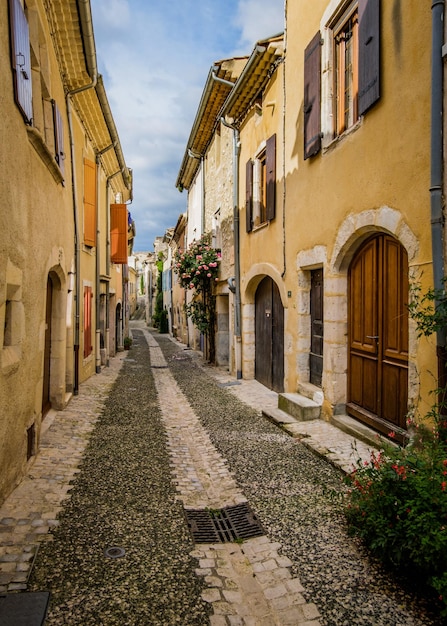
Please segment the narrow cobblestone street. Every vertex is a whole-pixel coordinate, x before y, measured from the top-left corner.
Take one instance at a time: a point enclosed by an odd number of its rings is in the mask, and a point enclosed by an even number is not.
[[[42,439],[41,450],[28,476],[0,508],[0,592],[50,591],[52,597],[46,624],[90,626],[156,625],[267,626],[435,625],[441,623],[430,610],[430,602],[404,589],[366,555],[357,541],[349,537],[336,496],[343,488],[339,467],[348,467],[353,455],[353,440],[323,422],[296,426],[294,437],[260,415],[268,402],[275,402],[277,396],[254,381],[234,381],[223,371],[203,365],[201,357],[165,336],[149,332],[143,322],[132,322],[134,343],[130,351],[119,355],[101,373],[87,381],[65,411],[52,415]],[[194,544],[183,510],[214,511],[244,503],[250,504],[266,533],[243,541]],[[367,448],[358,444],[359,454],[368,454]]]

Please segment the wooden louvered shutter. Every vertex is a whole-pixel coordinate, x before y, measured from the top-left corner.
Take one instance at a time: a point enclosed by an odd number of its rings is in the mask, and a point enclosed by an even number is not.
[[[27,19],[21,4],[19,0],[10,0],[9,4],[10,10],[10,22],[11,44],[12,66],[14,78],[14,89],[15,101],[19,108],[27,124],[31,125],[33,116],[32,101],[32,81],[29,31]]]
[[[246,231],[251,233],[253,225],[253,163],[251,159],[246,163],[246,202],[245,206],[246,212]]]
[[[52,103],[53,107],[53,122],[54,126],[55,148],[55,158],[58,164],[62,174],[64,175],[65,167],[64,136],[64,129],[61,114],[56,102],[53,99]]]
[[[306,48],[304,56],[304,159],[314,156],[320,151],[321,145],[321,37],[319,31],[313,38]]]
[[[110,207],[110,232],[111,254],[111,262],[118,264],[127,264],[128,258],[128,213],[126,204],[112,204]]]
[[[84,244],[88,246],[96,246],[96,167],[94,163],[84,158]]]
[[[359,115],[363,115],[380,97],[380,0],[359,0],[359,98],[358,96]]]
[[[275,218],[276,204],[276,134],[274,134],[266,141],[266,219],[271,220]]]

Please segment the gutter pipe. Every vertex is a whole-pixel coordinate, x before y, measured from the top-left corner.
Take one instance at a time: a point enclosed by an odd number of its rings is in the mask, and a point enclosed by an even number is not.
[[[223,125],[233,130],[233,225],[234,247],[234,261],[235,273],[234,280],[230,285],[230,289],[235,295],[234,311],[235,367],[237,380],[242,379],[242,344],[241,321],[241,301],[240,278],[240,226],[238,205],[239,201],[239,168],[240,146],[239,130],[234,126],[228,123],[223,116],[220,118]]]
[[[66,99],[71,159],[72,188],[74,221],[74,238],[75,272],[76,276],[75,283],[75,324],[74,347],[74,379],[73,394],[78,396],[79,390],[79,348],[80,326],[80,296],[81,292],[80,277],[80,236],[77,193],[74,138],[71,101],[72,97],[82,92],[86,91],[95,87],[97,83],[97,65],[91,11],[90,0],[78,0],[79,15],[84,46],[86,63],[88,73],[91,78],[91,82],[81,87],[67,92]]]
[[[430,184],[433,269],[434,287],[440,294],[445,292],[444,277],[444,246],[443,235],[444,223],[442,194],[443,190],[443,65],[444,18],[445,0],[432,0],[432,63],[431,106],[431,177]],[[437,330],[438,379],[445,382],[446,376],[445,366],[446,360],[446,328]],[[435,304],[435,308],[440,304],[438,300]],[[438,384],[439,389],[444,385]]]

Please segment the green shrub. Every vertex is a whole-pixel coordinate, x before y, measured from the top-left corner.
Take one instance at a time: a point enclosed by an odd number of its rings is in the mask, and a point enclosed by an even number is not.
[[[359,463],[347,480],[349,487],[345,511],[351,532],[362,538],[371,551],[384,562],[399,572],[410,573],[417,580],[422,580],[435,589],[444,605],[444,614],[447,614],[447,446],[440,439],[436,428],[430,431],[422,426],[415,426],[416,436],[406,448],[387,447],[384,451],[373,453],[369,462]]]

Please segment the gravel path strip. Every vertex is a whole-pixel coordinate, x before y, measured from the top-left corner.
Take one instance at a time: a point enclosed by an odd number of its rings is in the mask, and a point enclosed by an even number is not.
[[[146,343],[141,335],[134,338],[135,346],[129,353],[90,440],[69,500],[65,502],[53,540],[41,546],[30,577],[29,590],[51,591],[51,606],[46,625],[109,626],[161,625],[202,626],[209,623],[209,606],[201,598],[203,583],[193,572],[198,563],[189,554],[194,547],[171,479],[170,464]],[[119,558],[105,556],[105,550],[111,547],[123,548],[125,555]]]
[[[441,625],[442,621],[430,610],[430,601],[412,594],[386,573],[380,565],[368,557],[358,541],[348,536],[346,524],[335,495],[343,490],[340,473],[324,460],[315,455],[296,440],[262,417],[260,412],[249,407],[217,384],[197,356],[188,351],[189,358],[176,359],[182,348],[167,337],[154,335],[161,348],[180,387],[208,432],[213,443],[225,459],[231,472],[265,527],[271,540],[282,544],[282,554],[293,562],[292,571],[301,581],[305,589],[303,594],[308,602],[314,602],[322,614],[321,623],[330,626],[410,626]]]

